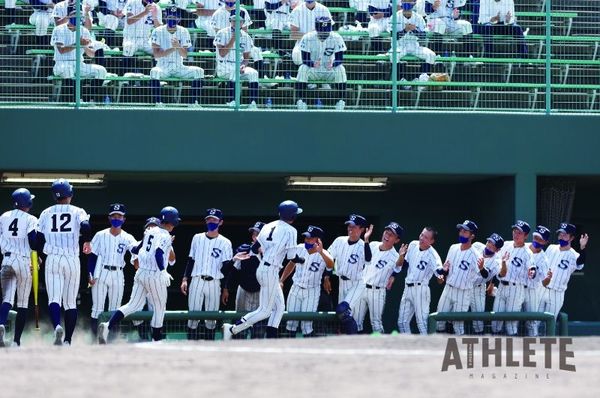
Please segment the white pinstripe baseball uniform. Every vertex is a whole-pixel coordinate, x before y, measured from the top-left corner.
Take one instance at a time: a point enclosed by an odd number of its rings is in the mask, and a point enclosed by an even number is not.
[[[543,250],[537,253],[533,252],[533,259],[536,269],[535,279],[529,280],[525,290],[523,310],[529,312],[537,312],[539,309],[541,301],[546,289],[544,287],[542,283],[548,273],[549,267],[548,257]],[[525,321],[528,336],[537,336],[539,321]]]
[[[166,56],[156,58],[156,66],[150,70],[150,78],[159,80],[165,78],[174,77],[192,79],[202,79],[204,76],[204,71],[201,67],[184,65],[182,56],[178,51],[174,51]],[[163,50],[167,50],[173,47],[171,40],[177,38],[182,48],[187,49],[192,46],[191,39],[189,32],[186,28],[177,25],[174,33],[170,33],[166,24],[155,29],[151,35],[151,43],[158,46]]]
[[[76,49],[61,54],[59,50],[59,46],[74,46],[76,43],[76,34],[75,30],[72,31],[68,28],[68,24],[62,24],[54,28],[51,38],[51,45],[54,46],[54,58],[55,63],[53,69],[54,75],[67,79],[71,79],[75,77],[76,67]],[[94,64],[88,64],[84,63],[84,50],[82,49],[80,55],[79,64],[81,78],[93,78],[100,79],[104,78],[107,72],[103,66]],[[81,38],[91,40],[90,32],[86,28],[82,26],[80,32]]]
[[[65,310],[76,309],[76,300],[79,289],[81,268],[79,258],[80,249],[79,247],[80,225],[83,221],[89,221],[89,215],[82,209],[76,206],[68,204],[56,204],[44,210],[40,215],[38,229],[44,236],[46,240],[43,251],[47,256],[45,268],[45,282],[48,295],[48,303],[62,304]]]
[[[125,266],[125,261],[124,257],[127,251],[130,251],[137,243],[136,239],[130,234],[122,230],[115,236],[110,231],[110,227],[96,233],[91,242],[92,251],[98,258],[93,277],[96,280],[91,289],[93,303],[92,308],[91,317],[97,319],[100,313],[104,311],[105,303],[108,296],[108,311],[113,312],[121,305],[124,288],[124,276],[122,271]]]
[[[413,55],[423,60],[429,64],[435,64],[436,58],[436,54],[430,49],[420,44],[419,39],[415,31],[405,32],[404,31],[407,24],[411,24],[416,26],[416,30],[420,32],[425,32],[426,28],[425,22],[422,16],[413,11],[411,17],[407,18],[402,11],[397,11],[397,23],[396,32],[404,32],[401,37],[397,40],[397,48],[396,55],[398,60],[407,55]],[[391,18],[389,18],[388,31],[393,32],[393,27],[391,22]],[[391,47],[388,52],[390,59],[393,57]]]
[[[338,303],[343,301],[350,302],[352,299],[353,293],[357,286],[361,285],[363,271],[365,267],[365,242],[361,239],[351,243],[348,236],[340,236],[334,240],[327,250],[331,255],[335,262],[335,271],[339,278],[339,288]]]
[[[390,13],[390,15],[381,17],[377,19],[371,14],[370,18],[368,25],[368,30],[370,38],[378,37],[381,33],[387,31],[389,22],[391,20],[391,7],[392,5],[390,0],[369,0],[368,7],[373,7],[379,10],[383,13],[383,9]]]
[[[316,30],[316,19],[324,17],[331,19],[333,21],[332,16],[328,8],[319,2],[315,2],[315,6],[312,10],[308,8],[304,2],[298,5],[290,14],[290,26],[298,28],[300,33],[305,34]],[[302,58],[300,46],[300,40],[298,40],[295,45],[292,52],[292,60],[297,65],[302,65]]]
[[[446,261],[450,262],[449,272],[446,278],[446,285],[439,300],[437,310],[439,312],[467,312],[471,299],[474,278],[475,274],[479,272],[477,264],[477,260],[482,254],[475,248],[471,247],[465,250],[461,250],[461,244],[457,243],[452,245],[449,249]],[[454,321],[453,324],[455,334],[460,335],[464,334],[464,321]],[[443,331],[446,322],[438,322],[437,327],[438,331]]]
[[[333,66],[328,70],[328,66],[333,64],[335,58],[335,54],[339,52],[345,52],[347,48],[343,39],[337,32],[331,32],[325,41],[320,40],[316,31],[312,31],[304,35],[299,44],[301,52],[308,52],[310,55],[310,60],[314,62],[319,62],[320,67],[310,67],[304,63],[298,67],[297,82],[307,82],[310,80],[320,80],[329,81],[337,83],[345,83],[347,79],[345,67],[343,65]]]
[[[303,244],[297,246],[299,256],[306,259],[303,264],[296,264],[295,271],[293,278],[293,283],[287,298],[287,312],[316,312],[318,306],[321,290],[321,284],[323,273],[327,267],[325,261],[320,253],[317,252],[310,254],[305,248]],[[308,335],[313,332],[312,321],[301,321],[301,328],[303,335]],[[288,320],[286,330],[295,332],[298,327],[299,321]]]
[[[34,5],[34,9],[32,14],[29,19],[29,23],[35,26],[35,32],[36,36],[44,36],[48,34],[48,28],[50,25],[54,25],[54,20],[52,16],[54,7],[52,8],[47,8],[47,5],[51,5],[53,4],[52,0],[39,0],[40,5]],[[8,0],[5,4],[5,7],[8,8]]]
[[[438,9],[428,15],[428,27],[431,32],[441,34],[456,35],[460,36],[469,34],[473,32],[471,23],[465,20],[459,19],[454,19],[453,14],[455,9],[462,7],[466,4],[466,0],[440,0],[440,5]],[[436,0],[426,0],[429,4],[434,4]]]
[[[217,47],[216,56],[216,72],[217,76],[227,79],[231,81],[235,81],[236,73],[236,50],[230,51],[224,56],[220,54],[217,46],[225,46],[231,39],[234,33],[229,26],[218,31],[214,39],[213,44]],[[244,59],[244,53],[250,53],[253,47],[252,39],[250,37],[245,31],[241,30],[239,42],[240,60]],[[241,81],[258,82],[259,76],[258,72],[253,68],[246,66],[243,73],[241,71],[239,76]]]
[[[222,235],[212,238],[208,237],[205,233],[200,233],[193,236],[190,250],[189,257],[194,260],[194,264],[191,274],[191,280],[189,285],[188,300],[188,307],[190,311],[202,311],[204,305],[204,311],[218,311],[219,307],[219,301],[221,290],[220,282],[223,277],[222,271],[223,263],[229,261],[233,258],[233,253],[231,241]],[[206,329],[215,329],[216,321],[212,320],[205,320]],[[197,329],[199,321],[195,320],[188,321],[188,328]]]
[[[195,23],[196,27],[205,30],[207,36],[212,37],[216,34],[212,26],[211,21],[212,14],[210,15],[200,15],[196,18]],[[188,0],[193,4],[202,6],[203,10],[210,10],[214,13],[219,7],[219,0]]]
[[[151,55],[153,52],[150,40],[151,32],[155,27],[152,13],[147,14],[136,21],[130,24],[128,20],[144,11],[145,7],[141,0],[129,0],[125,6],[126,16],[123,31],[123,55],[128,57],[134,55],[136,51],[143,51]],[[158,5],[154,4],[157,10],[156,18],[161,26],[162,24],[162,14]]]
[[[502,259],[505,253],[509,253],[509,257],[507,261],[508,272],[504,277],[498,276],[500,283],[494,300],[493,311],[498,312],[521,312],[524,300],[525,288],[529,281],[528,273],[530,268],[535,266],[533,259],[533,254],[526,244],[520,247],[514,247],[514,241],[506,241],[498,255]],[[509,335],[516,335],[519,321],[506,321],[506,333]],[[492,321],[492,332],[497,333],[502,330],[503,321]]]
[[[0,216],[0,246],[3,256],[1,271],[1,284],[3,295],[3,302],[7,302],[12,306],[14,305],[15,293],[17,298],[16,306],[20,308],[28,308],[28,303],[32,285],[31,266],[31,250],[28,238],[28,234],[37,228],[38,219],[30,214],[19,209],[15,209],[6,212]]]
[[[497,253],[489,257],[483,256],[485,245],[479,242],[475,242],[472,247],[474,247],[482,252],[482,256],[484,259],[484,266],[488,272],[488,276],[484,278],[480,273],[475,274],[473,282],[473,291],[471,297],[469,308],[471,312],[484,312],[485,308],[486,292],[487,282],[491,281],[498,273],[500,264],[500,258]],[[477,333],[483,332],[484,326],[484,321],[473,321],[473,331]]]
[[[408,264],[407,275],[405,281],[405,288],[400,303],[398,321],[399,333],[410,333],[410,321],[415,315],[420,335],[427,335],[427,320],[430,309],[430,305],[431,295],[429,286],[429,282],[434,273],[437,268],[442,266],[441,258],[435,249],[431,246],[425,250],[421,250],[419,246],[419,241],[415,240],[410,243],[406,253],[405,260]]]

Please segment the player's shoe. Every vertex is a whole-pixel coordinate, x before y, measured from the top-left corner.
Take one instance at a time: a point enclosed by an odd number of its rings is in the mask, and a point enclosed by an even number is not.
[[[195,103],[190,104],[190,107],[197,109],[201,109],[202,107],[198,102],[198,101],[193,102]]]
[[[321,88],[327,90],[331,90],[331,85],[327,83],[323,84],[322,83]]]
[[[233,335],[231,328],[232,330],[233,325],[228,323],[223,323],[223,339],[224,341],[228,341],[232,339],[232,335]]]
[[[399,80],[399,84],[402,85],[404,83],[409,82],[404,78],[403,78]],[[410,90],[413,88],[410,86],[406,85],[401,87],[403,88],[401,89],[406,90]]]
[[[343,100],[339,100],[336,104],[336,110],[339,111],[343,111],[345,107],[345,101]]]
[[[58,346],[62,346],[63,344],[64,329],[63,329],[61,325],[57,325],[54,331],[54,340],[53,344]]]
[[[226,105],[227,106],[231,108],[235,108],[236,104],[235,100],[229,102],[227,102]]]
[[[307,88],[313,90],[311,89],[315,89],[319,86],[317,84],[311,83],[307,85]]]
[[[11,344],[11,347],[14,348],[20,348],[20,344],[16,343],[18,342],[13,341]]]
[[[5,327],[4,325],[0,325],[0,347],[6,347],[4,339],[5,331]]]
[[[98,334],[97,332],[98,338],[98,343],[103,345],[107,344],[109,331],[108,325],[109,326],[108,322],[103,322],[99,324],[98,329]]]
[[[307,110],[307,105],[303,100],[299,99],[296,104],[298,110]]]
[[[257,109],[257,105],[255,101],[253,101],[248,105],[247,109],[250,110],[255,110]]]

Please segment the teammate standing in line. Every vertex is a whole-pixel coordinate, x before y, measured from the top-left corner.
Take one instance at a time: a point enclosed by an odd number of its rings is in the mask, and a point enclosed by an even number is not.
[[[526,287],[524,299],[523,310],[527,312],[537,312],[539,308],[545,289],[542,283],[543,279],[547,276],[549,268],[548,258],[543,248],[547,245],[550,238],[550,230],[544,226],[538,225],[533,235],[533,239],[529,247],[533,254],[533,259],[535,266],[535,274]],[[538,329],[539,321],[525,321],[528,336],[538,336]]]
[[[231,241],[219,233],[219,229],[223,222],[223,212],[219,209],[211,208],[206,210],[205,220],[208,232],[195,234],[192,240],[188,261],[181,285],[181,292],[188,297],[188,307],[189,311],[205,311],[218,311],[221,292],[221,280],[223,276],[222,269],[233,257]],[[214,340],[215,334],[216,320],[205,320],[206,330],[205,340]],[[191,319],[188,323],[188,339],[195,340],[199,338],[197,331],[199,321]]]
[[[48,298],[50,316],[54,331],[54,345],[63,345],[63,335],[65,344],[70,345],[77,319],[77,305],[76,300],[79,290],[81,268],[79,257],[79,239],[81,234],[84,242],[83,247],[84,254],[89,254],[91,250],[90,240],[91,234],[91,227],[89,223],[89,215],[81,208],[71,205],[73,194],[73,188],[67,180],[62,178],[53,182],[51,189],[56,204],[44,210],[40,215],[38,230],[38,246],[47,255],[45,267],[45,282]],[[64,330],[60,323],[60,315],[61,303],[65,310],[65,325]]]
[[[105,302],[108,296],[108,311],[114,311],[121,305],[124,288],[124,280],[123,269],[125,265],[124,257],[127,251],[131,251],[138,243],[134,237],[120,228],[125,221],[126,207],[122,204],[116,203],[110,205],[108,219],[111,227],[100,231],[95,234],[91,242],[92,251],[88,258],[88,282],[91,287],[92,298],[91,329],[93,334],[97,334],[98,324],[98,317],[105,307]]]
[[[32,285],[31,262],[31,250],[37,250],[36,243],[37,234],[36,230],[38,219],[28,213],[33,205],[34,196],[26,188],[19,188],[12,193],[12,197],[14,209],[6,212],[0,216],[0,247],[3,257],[0,273],[3,296],[0,308],[0,347],[5,347],[4,335],[9,312],[13,307],[15,300],[15,293],[17,298],[16,305],[17,316],[15,321],[13,345],[20,346],[20,340],[26,321],[29,298]]]

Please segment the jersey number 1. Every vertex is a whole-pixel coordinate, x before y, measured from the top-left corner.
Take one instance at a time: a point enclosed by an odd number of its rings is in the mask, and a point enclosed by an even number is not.
[[[272,227],[272,228],[269,234],[269,235],[266,240],[268,241],[272,241],[273,240],[272,238],[274,231],[276,228],[276,226]]]

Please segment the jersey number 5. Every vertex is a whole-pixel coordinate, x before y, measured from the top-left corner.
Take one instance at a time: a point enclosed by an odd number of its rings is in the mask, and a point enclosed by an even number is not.
[[[146,246],[146,250],[148,253],[151,249],[152,243],[152,241],[154,237],[153,235],[149,235],[148,237],[148,241]]]
[[[71,220],[71,214],[69,213],[64,213],[59,216],[56,214],[51,215],[52,221],[52,225],[51,232],[71,232],[72,230],[70,226],[68,226]],[[63,221],[59,228],[58,226],[58,220]]]

